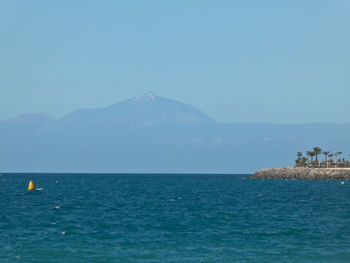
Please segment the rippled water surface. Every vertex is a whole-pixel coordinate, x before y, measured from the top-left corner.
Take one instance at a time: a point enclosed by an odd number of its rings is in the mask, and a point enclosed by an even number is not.
[[[67,174],[1,174],[0,180],[0,262],[350,262],[350,180],[342,184],[338,181],[258,180],[252,180],[243,175],[153,175],[149,174],[137,175]],[[33,180],[38,190],[27,192],[28,180]]]

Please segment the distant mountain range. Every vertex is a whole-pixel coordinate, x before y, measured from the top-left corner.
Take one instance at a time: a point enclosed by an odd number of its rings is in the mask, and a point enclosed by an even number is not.
[[[141,125],[149,126],[163,124],[194,123],[213,123],[214,121],[204,113],[194,107],[187,104],[164,98],[157,96],[152,93],[148,93],[142,96],[118,103],[108,107],[99,109],[86,109],[78,110],[64,117],[61,121],[73,123],[84,123],[95,124],[108,123],[108,124],[128,126]]]
[[[135,172],[202,173],[250,173],[260,168],[293,165],[296,152],[310,149],[316,145],[328,150],[350,153],[350,123],[342,124],[318,124],[282,125],[257,123],[245,124],[224,124],[218,123],[200,110],[190,105],[157,96],[151,92],[142,96],[118,103],[105,108],[93,109],[80,109],[59,119],[52,118],[46,114],[23,115],[0,122],[0,172],[120,172],[131,173]]]

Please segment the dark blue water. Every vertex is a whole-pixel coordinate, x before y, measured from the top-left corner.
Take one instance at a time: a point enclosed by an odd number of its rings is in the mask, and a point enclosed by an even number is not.
[[[21,174],[3,174],[0,178],[0,262],[350,262],[350,182],[330,181],[265,180],[254,180],[238,175],[111,175],[85,174],[79,175]],[[39,190],[27,192],[28,180],[33,180]]]

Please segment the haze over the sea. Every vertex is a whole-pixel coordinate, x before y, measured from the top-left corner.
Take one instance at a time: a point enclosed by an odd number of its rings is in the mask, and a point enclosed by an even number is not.
[[[58,119],[53,118],[46,114],[22,115],[0,122],[1,170],[7,172],[71,172],[148,173],[251,173],[261,168],[294,165],[296,153],[305,149],[310,149],[316,145],[331,151],[341,150],[346,157],[350,150],[350,122],[343,124],[306,124],[302,125],[264,124],[222,124],[211,118],[204,112],[192,105],[159,96],[153,93],[148,93],[102,108],[79,109]]]
[[[350,152],[350,73],[350,2],[318,0],[302,1],[184,1],[29,1],[0,1],[0,172],[96,172],[251,173],[261,168],[294,165],[296,153],[317,146],[326,151],[342,151],[347,158]]]

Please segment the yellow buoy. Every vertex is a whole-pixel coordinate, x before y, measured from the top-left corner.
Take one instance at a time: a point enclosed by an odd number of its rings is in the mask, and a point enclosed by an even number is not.
[[[344,181],[342,181],[341,184],[344,184]]]
[[[33,181],[30,181],[28,187],[28,191],[35,190],[35,187]]]

